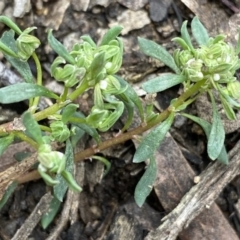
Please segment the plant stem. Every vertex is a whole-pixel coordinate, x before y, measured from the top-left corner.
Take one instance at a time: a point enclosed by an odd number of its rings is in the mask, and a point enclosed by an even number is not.
[[[82,82],[80,86],[68,96],[68,99],[71,101],[75,100],[78,96],[79,96],[88,88],[89,88],[87,81],[84,82],[86,83]]]
[[[66,101],[69,88],[65,86],[64,87],[64,91],[61,97],[61,101]]]
[[[203,81],[199,82],[195,84],[184,93],[170,106],[166,109],[160,114],[159,114],[157,118],[151,121],[146,125],[143,125],[136,128],[130,131],[120,135],[117,137],[108,140],[104,142],[103,142],[96,147],[91,147],[83,151],[79,152],[74,155],[75,161],[75,162],[84,160],[92,156],[98,152],[103,150],[114,145],[121,143],[133,138],[136,135],[138,135],[151,128],[155,126],[163,121],[168,117],[172,110],[170,109],[176,108],[183,104],[186,100],[200,92],[201,93],[201,88],[205,83],[204,79]],[[33,171],[17,178],[18,182],[21,183],[30,182],[28,181],[39,179],[40,177],[39,173],[35,170]]]
[[[37,71],[37,85],[42,85],[42,70],[40,62],[35,52],[32,55],[33,59],[34,59]],[[40,97],[35,97],[31,106],[32,107],[31,111],[33,114],[36,110],[39,102]]]
[[[92,147],[75,154],[75,161],[80,161],[93,155],[97,153],[98,152],[117,144],[124,142],[133,138],[133,136],[138,135],[146,131],[159,124],[167,118],[173,109],[178,107],[182,105],[186,100],[192,96],[194,96],[205,83],[205,80],[198,82],[195,84],[184,93],[171,105],[166,109],[156,118],[151,121],[147,124],[146,125],[142,125],[130,131],[113,138],[101,143],[96,147]]]
[[[19,131],[15,131],[14,134],[15,136],[21,139],[21,140],[26,142],[36,149],[38,149],[38,144],[33,140],[23,133],[24,132]]]
[[[54,114],[59,110],[69,103],[69,101],[64,101],[66,102],[56,103],[49,107],[41,111],[34,114],[34,117],[36,121],[38,121],[48,118],[49,116]]]
[[[0,16],[0,22],[4,23],[6,25],[11,29],[19,35],[22,33],[21,29],[9,18],[5,16]]]

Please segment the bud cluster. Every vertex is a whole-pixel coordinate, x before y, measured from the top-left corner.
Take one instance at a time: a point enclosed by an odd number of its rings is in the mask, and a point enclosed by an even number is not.
[[[210,86],[213,86],[217,83],[221,83],[228,84],[232,82],[236,81],[235,72],[240,66],[240,62],[234,48],[230,45],[224,42],[224,35],[219,35],[214,38],[210,38],[207,44],[199,47],[201,48],[193,49],[189,48],[184,50],[177,49],[174,53],[174,59],[177,65],[182,72],[183,76],[184,74],[190,82],[195,82],[208,79],[206,83]]]

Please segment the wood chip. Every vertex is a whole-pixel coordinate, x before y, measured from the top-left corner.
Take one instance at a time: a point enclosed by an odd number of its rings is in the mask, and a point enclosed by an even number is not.
[[[35,208],[27,219],[21,227],[16,233],[12,239],[13,240],[23,240],[27,239],[37,224],[40,220],[43,214],[45,213],[49,210],[49,206],[51,201],[53,197],[51,194],[52,193],[46,193],[41,199]]]

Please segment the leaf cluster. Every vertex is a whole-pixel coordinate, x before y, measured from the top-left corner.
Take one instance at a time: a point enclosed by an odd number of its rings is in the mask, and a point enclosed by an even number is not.
[[[214,38],[209,37],[207,30],[195,16],[191,23],[191,33],[199,45],[194,47],[187,29],[187,22],[182,23],[181,36],[173,39],[179,46],[172,55],[164,48],[151,40],[140,38],[138,40],[141,52],[162,62],[171,69],[174,73],[165,73],[144,83],[141,87],[148,93],[155,93],[160,92],[179,84],[183,84],[183,94],[177,99],[172,100],[169,107],[161,114],[153,113],[153,104],[147,104],[144,108],[140,98],[127,81],[116,74],[122,65],[123,49],[122,39],[118,37],[122,29],[121,25],[111,28],[97,45],[90,36],[84,36],[68,51],[61,42],[54,37],[52,30],[48,31],[48,42],[57,55],[51,65],[51,77],[62,84],[65,88],[60,96],[43,86],[41,64],[34,50],[40,46],[40,40],[30,34],[36,28],[32,27],[22,31],[8,17],[0,16],[0,21],[6,24],[11,29],[3,34],[0,40],[0,49],[6,58],[22,77],[24,82],[1,88],[0,93],[0,103],[5,104],[26,100],[28,104],[28,110],[22,114],[21,120],[25,130],[8,129],[0,128],[0,155],[17,137],[35,147],[38,154],[38,172],[47,184],[53,186],[54,196],[51,213],[42,219],[42,224],[45,229],[55,215],[68,188],[75,191],[82,191],[80,187],[73,178],[74,158],[73,150],[79,140],[86,134],[93,138],[99,146],[103,146],[99,133],[109,131],[126,110],[128,116],[120,133],[132,138],[131,132],[124,133],[130,126],[133,120],[134,110],[138,111],[142,124],[138,129],[138,134],[152,128],[137,147],[133,162],[137,163],[149,160],[148,167],[138,184],[135,191],[135,198],[138,205],[142,206],[146,198],[150,193],[157,174],[154,156],[156,150],[171,127],[176,115],[180,114],[199,124],[203,129],[208,139],[207,150],[210,158],[228,164],[228,157],[224,144],[225,134],[221,118],[217,109],[215,96],[218,95],[228,118],[233,120],[236,118],[235,111],[239,109],[240,85],[234,74],[240,66],[238,57],[240,42],[235,48],[225,42],[223,35],[219,35]],[[184,113],[185,108],[203,93],[207,93],[211,101],[213,110],[211,123],[197,117]],[[74,103],[75,99],[90,89],[93,90],[93,105],[88,115],[84,115],[80,110],[80,106]],[[47,97],[53,99],[54,104],[42,110],[38,110],[39,97]],[[34,60],[38,74],[34,77],[27,61],[31,56]],[[52,148],[52,143],[65,143],[66,147],[64,153]],[[92,156],[92,159],[99,160],[105,164],[107,173],[111,165],[105,158],[98,156]],[[39,121],[44,119],[48,120],[48,125],[40,126]],[[14,183],[10,188],[6,196],[15,188]]]

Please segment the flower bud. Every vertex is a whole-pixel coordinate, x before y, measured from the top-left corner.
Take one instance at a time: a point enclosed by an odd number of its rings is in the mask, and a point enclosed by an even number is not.
[[[24,30],[21,35],[17,38],[16,43],[18,50],[18,55],[23,61],[27,61],[30,56],[32,55],[36,48],[38,48],[40,44],[40,40],[34,36],[30,35],[29,33],[34,29],[36,29],[36,27],[32,27]]]
[[[60,64],[65,64],[65,60],[61,57],[57,57],[54,61],[51,67],[51,74],[57,81],[61,81],[64,82],[65,86],[68,87],[72,87],[80,82],[83,78],[86,72],[85,68],[82,67],[80,68],[76,66],[71,64],[67,64],[63,67],[59,67]]]
[[[239,99],[240,97],[240,82],[236,81],[232,82],[231,82],[227,84],[227,86],[228,94],[235,99]]]
[[[66,141],[70,136],[70,131],[66,125],[61,121],[55,121],[50,124],[50,127],[52,131],[51,135],[54,139],[55,141],[62,142]]]
[[[38,160],[42,166],[49,170],[57,166],[63,165],[59,162],[61,162],[65,163],[66,159],[65,160],[65,155],[62,153],[57,151],[53,151],[51,150],[51,146],[48,144],[43,144],[39,147],[38,152],[38,157],[37,155]]]

